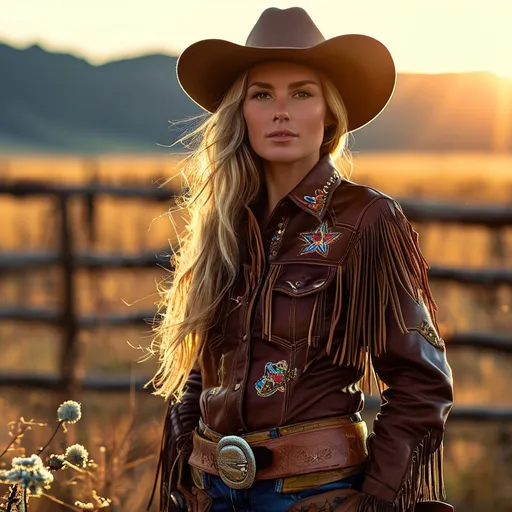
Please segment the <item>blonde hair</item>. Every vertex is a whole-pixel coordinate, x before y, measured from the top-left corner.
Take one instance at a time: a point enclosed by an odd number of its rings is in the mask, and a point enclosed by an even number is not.
[[[149,350],[153,354],[159,352],[159,366],[157,372],[145,386],[152,384],[156,390],[153,394],[162,396],[166,399],[179,399],[189,374],[196,364],[208,330],[213,324],[214,316],[225,294],[234,283],[238,272],[240,260],[239,236],[251,237],[251,232],[244,233],[244,218],[247,222],[246,208],[258,197],[263,174],[261,162],[249,144],[242,107],[246,93],[248,72],[237,79],[225,96],[216,112],[207,118],[201,125],[184,136],[179,142],[192,140],[193,153],[182,163],[184,174],[188,182],[188,192],[180,197],[176,207],[188,210],[189,220],[185,236],[181,239],[179,254],[174,254],[171,259],[174,269],[170,286],[159,287],[160,297],[154,334]],[[327,128],[320,151],[322,156],[329,153],[345,177],[349,176],[343,166],[344,161],[351,165],[351,157],[347,145],[347,113],[339,92],[328,78],[320,74],[326,103],[336,122]]]

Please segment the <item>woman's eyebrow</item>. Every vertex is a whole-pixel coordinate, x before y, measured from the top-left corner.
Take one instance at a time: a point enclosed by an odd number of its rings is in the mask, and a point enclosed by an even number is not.
[[[313,84],[319,86],[318,82],[317,82],[313,80],[304,80],[300,81],[289,84],[288,88],[291,89],[299,87],[310,84]],[[247,87],[249,88],[255,86],[262,88],[269,89],[274,89],[273,85],[268,83],[262,82],[253,82]]]

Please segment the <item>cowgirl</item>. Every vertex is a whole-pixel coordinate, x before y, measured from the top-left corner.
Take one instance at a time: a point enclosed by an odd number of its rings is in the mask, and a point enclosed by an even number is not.
[[[155,330],[154,346],[160,351],[160,366],[152,381],[157,393],[169,401],[159,467],[162,471],[160,510],[229,511],[432,511],[452,510],[443,500],[442,444],[445,422],[453,402],[451,372],[436,322],[436,306],[427,282],[427,264],[418,245],[418,237],[395,200],[375,189],[352,182],[337,162],[348,156],[347,135],[369,123],[385,108],[394,90],[396,75],[392,57],[381,43],[366,35],[344,35],[326,41],[303,8],[264,10],[243,47],[223,40],[202,40],[188,47],[178,59],[177,76],[186,93],[212,115],[190,135],[199,145],[185,163],[190,188],[183,202],[190,215],[188,233],[175,260],[175,272],[170,287],[162,294],[161,320]],[[365,391],[369,392],[375,382],[383,402],[370,436],[361,417]]]

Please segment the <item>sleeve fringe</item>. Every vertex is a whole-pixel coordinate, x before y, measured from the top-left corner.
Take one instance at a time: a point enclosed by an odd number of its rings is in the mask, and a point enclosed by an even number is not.
[[[160,448],[159,457],[151,495],[146,510],[149,511],[155,495],[158,479],[160,476],[160,502],[159,507],[165,510],[169,497],[169,480],[166,476],[169,472],[168,464],[166,462],[166,451],[168,447],[169,437],[171,430],[171,401],[169,400],[166,407],[163,431],[162,434]]]
[[[167,512],[170,505],[172,490],[180,490],[186,497],[189,493],[188,488],[190,479],[188,463],[188,458],[193,450],[192,437],[193,429],[191,425],[196,423],[196,412],[187,410],[178,411],[178,407],[183,402],[175,403],[171,400],[168,400],[166,409],[158,462],[151,495],[146,510],[150,509],[156,490],[158,480],[160,476],[159,497],[160,501],[158,511]],[[190,391],[198,394],[200,385],[200,378],[199,374],[190,376],[188,381]]]
[[[403,333],[408,332],[401,310],[397,289],[401,285],[415,301],[419,302],[421,293],[437,330],[436,315],[437,307],[428,285],[427,270],[429,266],[420,249],[418,238],[418,233],[414,231],[398,204],[387,199],[380,199],[381,209],[374,222],[362,229],[349,258],[344,265],[338,267],[336,295],[340,299],[336,301],[326,350],[329,355],[332,350],[335,330],[342,308],[346,307],[346,322],[343,342],[338,345],[332,362],[342,365],[350,365],[364,372],[362,387],[364,392],[372,394],[376,382],[378,390],[382,393],[386,386],[376,375],[371,364],[371,356],[377,357],[386,351],[386,326],[385,317],[387,306],[391,305],[398,325]],[[342,304],[341,296],[347,297],[347,304]]]
[[[443,443],[441,442],[438,447],[434,448],[435,440],[430,430],[412,453],[409,469],[399,490],[397,498],[394,503],[387,502],[369,494],[365,495],[358,504],[356,512],[364,512],[369,509],[375,512],[414,512],[417,503],[424,501],[439,500],[445,500],[446,496],[443,478]]]

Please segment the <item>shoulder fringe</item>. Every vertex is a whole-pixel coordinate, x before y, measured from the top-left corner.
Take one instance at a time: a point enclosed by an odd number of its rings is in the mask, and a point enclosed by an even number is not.
[[[336,302],[327,345],[327,354],[332,352],[335,328],[342,308],[346,308],[346,321],[343,343],[338,343],[332,360],[340,365],[350,365],[365,373],[360,385],[366,393],[372,394],[375,381],[381,394],[386,386],[376,375],[371,362],[371,357],[377,357],[386,351],[386,307],[391,306],[397,323],[402,333],[406,333],[407,329],[401,309],[398,292],[400,285],[419,304],[421,293],[437,330],[436,314],[437,308],[429,287],[427,273],[429,266],[420,249],[418,233],[414,230],[397,203],[387,198],[377,199],[380,207],[379,213],[373,222],[363,227],[347,260],[337,270],[338,274],[336,295],[340,297]],[[341,296],[345,297],[347,304],[342,304]]]
[[[357,505],[356,512],[363,512],[370,510],[377,512],[414,512],[417,503],[425,501],[446,499],[443,478],[443,442],[432,452],[434,441],[430,430],[412,453],[409,469],[398,492],[397,500],[392,503],[382,500],[370,494],[366,494]]]
[[[398,287],[402,287],[419,304],[421,294],[435,326],[438,331],[436,319],[437,306],[431,293],[426,272],[429,266],[420,249],[418,233],[413,229],[397,202],[386,197],[376,199],[380,210],[373,221],[358,231],[358,236],[346,261],[336,268],[333,312],[329,327],[326,351],[332,358],[334,364],[347,365],[357,368],[363,375],[360,386],[366,394],[373,394],[375,383],[380,394],[387,386],[377,377],[372,364],[372,356],[377,357],[386,351],[386,311],[389,304],[392,308],[398,325],[403,334],[407,332],[398,295]],[[264,269],[264,250],[254,214],[249,210],[249,245],[252,264],[250,288],[254,288]],[[262,304],[263,334],[270,339],[272,319],[272,295],[273,285],[279,273],[280,264],[271,265],[262,287]],[[319,326],[323,325],[323,308],[318,306],[325,290],[317,294],[310,321],[308,345],[317,347]],[[336,333],[342,312],[345,326],[343,339],[337,339]]]

